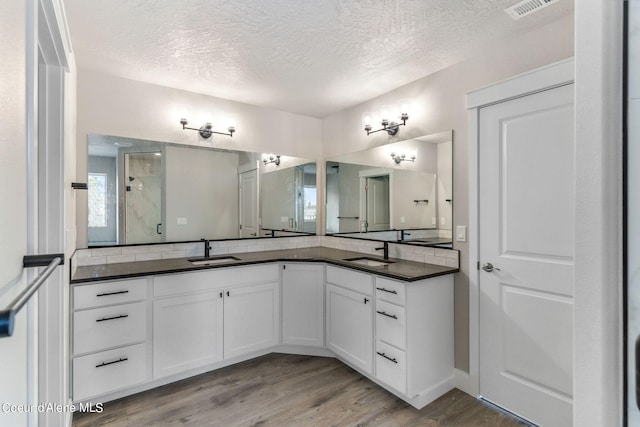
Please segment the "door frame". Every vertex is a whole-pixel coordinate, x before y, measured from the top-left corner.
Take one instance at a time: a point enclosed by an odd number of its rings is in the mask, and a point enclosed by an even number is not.
[[[67,98],[66,75],[71,72],[74,65],[62,0],[28,0],[27,7],[26,77],[27,179],[27,249],[29,254],[53,252],[68,252],[65,242],[65,214],[67,203],[65,188],[65,144],[69,134],[68,105]],[[58,268],[50,277],[34,298],[27,303],[27,330],[28,337],[27,390],[29,403],[53,402],[63,404],[69,404],[68,345],[68,289],[64,285],[67,275],[63,268]],[[27,417],[28,426],[47,425],[66,425],[70,423],[71,413],[44,413],[28,412]],[[28,281],[33,280],[38,271],[27,270]]]
[[[480,280],[479,259],[479,249],[480,245],[479,234],[479,122],[480,108],[507,101],[557,87],[566,85],[574,82],[574,59],[570,58],[559,62],[515,76],[511,78],[466,94],[466,107],[469,112],[469,225],[468,229],[469,251],[469,374],[457,369],[456,376],[456,386],[470,395],[478,396],[480,392],[480,345],[479,338],[480,334],[479,285]]]
[[[256,215],[255,219],[257,228],[256,232],[256,236],[260,238],[262,213],[260,203],[260,178],[261,172],[259,160],[252,160],[238,167],[238,222],[239,226],[237,231],[239,238],[242,238],[242,223],[243,211],[242,200],[241,175],[252,170],[256,170],[256,196],[255,200],[256,206]]]

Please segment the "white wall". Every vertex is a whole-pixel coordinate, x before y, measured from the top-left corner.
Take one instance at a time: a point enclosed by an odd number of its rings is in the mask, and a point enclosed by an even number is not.
[[[217,238],[221,239],[238,237],[239,218],[238,170],[239,163],[238,154],[208,150],[185,149],[174,146],[166,146],[165,169],[166,176],[171,178],[166,181],[165,202],[166,210],[165,241],[179,241]],[[184,225],[178,225],[177,218],[185,218],[188,222]]]
[[[397,170],[393,170],[391,174],[390,187],[391,229],[422,228],[429,228],[433,227],[431,219],[436,217],[436,182],[435,175],[431,173]],[[420,202],[415,204],[414,200],[428,200],[428,203]]]
[[[477,51],[477,56],[433,74],[349,109],[325,118],[322,123],[324,157],[328,158],[385,144],[400,139],[412,138],[449,129],[454,130],[453,149],[453,194],[453,225],[468,225],[468,116],[465,107],[465,93],[513,76],[572,56],[574,51],[573,34],[573,17],[565,17],[517,38],[496,42]],[[468,243],[454,242],[454,248],[460,250],[460,264],[463,270],[455,277],[455,355],[457,368],[468,371],[469,363],[468,274]],[[367,136],[361,126],[363,112],[378,111],[384,106],[399,102],[402,98],[412,101],[412,112],[406,126],[401,128],[398,138],[391,138],[383,132]]]
[[[94,133],[192,145],[201,145],[235,150],[272,153],[314,159],[320,158],[322,149],[321,130],[321,121],[317,119],[198,94],[119,78],[86,69],[78,69],[77,148],[77,176],[80,181],[86,179],[87,133]],[[198,116],[209,112],[213,117],[214,130],[222,130],[216,124],[216,118],[235,117],[237,131],[233,137],[214,135],[204,142],[195,131],[183,131],[179,122],[179,107],[187,107],[191,126],[200,127]],[[77,213],[77,247],[86,247],[86,194],[78,194]]]

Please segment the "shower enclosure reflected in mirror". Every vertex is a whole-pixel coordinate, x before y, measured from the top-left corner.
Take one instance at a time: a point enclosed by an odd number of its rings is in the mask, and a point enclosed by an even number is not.
[[[452,130],[433,134],[372,148],[359,152],[346,154],[328,160],[326,164],[326,233],[348,237],[448,247],[452,247]]]
[[[310,189],[315,190],[315,164],[306,159],[282,156],[279,165],[262,163],[262,153],[234,151],[102,135],[90,134],[88,138],[88,246],[103,246],[188,241],[204,238],[215,240],[248,237],[271,237],[301,233],[315,233],[315,212],[305,220],[305,206],[315,209],[316,199],[311,200]],[[300,182],[291,205],[280,205],[289,197],[288,186],[269,185],[270,178],[262,179],[273,174],[300,176]],[[268,187],[261,189],[263,179]]]

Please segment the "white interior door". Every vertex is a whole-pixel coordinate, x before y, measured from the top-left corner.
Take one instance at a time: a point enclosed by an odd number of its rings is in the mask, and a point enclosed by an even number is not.
[[[240,237],[242,238],[258,236],[259,229],[258,208],[259,204],[258,177],[258,173],[257,164],[245,165],[239,168],[239,177],[240,207],[239,211],[240,219]]]
[[[574,128],[573,85],[567,85],[480,109],[479,162],[479,188],[480,280],[480,393],[482,397],[537,424],[547,426],[572,426],[574,250]]]
[[[373,177],[367,177],[365,190],[366,194],[366,211],[367,231],[381,231],[390,229],[389,179],[389,175]]]

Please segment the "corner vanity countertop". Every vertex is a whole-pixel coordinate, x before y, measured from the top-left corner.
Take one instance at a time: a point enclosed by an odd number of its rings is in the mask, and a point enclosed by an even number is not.
[[[187,258],[182,258],[94,265],[77,267],[71,280],[72,284],[96,281],[110,280],[208,269],[276,262],[322,262],[404,281],[410,282],[458,272],[457,268],[390,258],[390,264],[383,266],[373,266],[361,265],[345,260],[361,257],[384,261],[382,257],[357,252],[321,247],[305,248],[228,254],[237,259],[204,266],[193,265]],[[218,255],[210,258],[219,258],[225,255]]]

